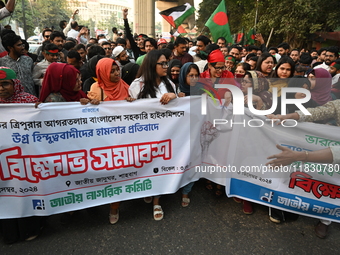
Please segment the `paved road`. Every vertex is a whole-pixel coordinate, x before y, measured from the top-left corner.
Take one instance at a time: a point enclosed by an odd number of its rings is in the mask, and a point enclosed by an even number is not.
[[[123,202],[120,208],[121,213],[119,222],[115,225],[109,225],[108,220],[109,205],[107,205],[80,211],[75,214],[71,223],[66,226],[60,224],[60,215],[55,215],[48,218],[46,227],[38,238],[29,242],[20,242],[9,246],[0,241],[0,255],[11,254],[19,255],[26,254],[38,255],[43,254],[83,254],[214,254],[335,254],[339,254],[340,246],[340,224],[333,223],[330,227],[330,236],[323,240],[315,236],[313,229],[318,220],[301,216],[297,221],[280,224],[271,223],[268,218],[267,208],[256,204],[254,215],[243,215],[241,205],[226,197],[216,198],[213,193],[205,189],[204,182],[201,180],[195,184],[191,196],[191,203],[189,207],[183,209],[180,204],[180,193],[162,196],[161,202],[165,215],[163,220],[158,222],[152,219],[152,204],[145,204],[142,199]]]

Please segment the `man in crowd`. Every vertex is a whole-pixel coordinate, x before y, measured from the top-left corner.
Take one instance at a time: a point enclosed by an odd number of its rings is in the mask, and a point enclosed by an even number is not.
[[[224,56],[225,57],[229,55],[229,51],[227,46],[223,46],[225,47],[220,47],[220,49],[222,53]]]
[[[8,53],[8,55],[0,59],[0,66],[4,66],[8,67],[14,71],[17,75],[17,77],[21,82],[24,87],[26,92],[36,96],[38,95],[37,90],[36,92],[32,74],[33,68],[34,66],[33,61],[30,57],[23,55],[25,51],[24,45],[21,40],[21,37],[16,35],[15,33],[7,33],[2,39],[3,45]]]
[[[66,37],[68,33],[71,29],[71,24],[74,20],[75,14],[76,16],[79,12],[79,11],[77,8],[72,15],[68,23],[67,24],[65,20],[61,21],[59,25],[62,30],[62,32],[63,32]]]
[[[82,59],[83,63],[86,63],[87,62],[86,55],[87,53],[86,48],[84,44],[77,44],[75,47],[75,49],[79,54],[81,57],[81,61]]]
[[[112,53],[112,50],[110,42],[106,41],[105,41],[101,43],[101,45],[105,52],[105,57],[111,57]]]
[[[118,33],[117,27],[113,27],[112,30],[113,34],[112,39],[113,42],[116,42],[118,38],[119,38]]]
[[[76,21],[72,21],[74,22],[71,22],[71,30],[67,33],[67,37],[71,37],[76,39],[79,42],[84,44],[88,44],[87,43],[89,40],[90,39],[88,29],[85,27],[80,28],[77,22]]]
[[[225,47],[226,45],[226,39],[223,37],[219,37],[217,40],[217,45],[221,48]]]
[[[182,64],[183,65],[188,62],[193,62],[193,57],[189,54],[186,51],[186,40],[182,37],[177,37],[174,44],[174,50],[172,54],[172,58],[180,60]]]
[[[323,68],[329,71],[330,67],[329,67],[332,62],[338,59],[339,55],[338,52],[338,48],[336,47],[330,47],[326,49],[325,57],[324,58],[324,62],[321,64],[314,67],[315,68]]]
[[[238,46],[234,45],[232,46],[231,47],[231,48],[229,52],[229,55],[233,56],[236,62],[235,65],[237,64],[241,61],[241,57],[240,53],[241,49]]]
[[[76,69],[80,70],[80,69],[83,65],[83,64],[80,54],[75,50],[70,50],[67,55],[67,63],[74,66]]]
[[[52,30],[48,28],[46,29],[44,29],[42,33],[43,41],[44,39],[43,43],[46,42],[50,42],[50,36],[52,32]],[[37,52],[38,57],[36,61],[39,62],[43,60],[44,58],[43,54],[42,53],[42,45],[38,47]]]
[[[145,54],[139,57],[136,61],[136,62],[140,67],[141,65],[142,64],[145,57],[147,53],[151,51],[152,50],[157,49],[157,43],[155,39],[151,38],[148,38],[144,40],[144,46],[146,54]]]
[[[197,39],[196,46],[198,47],[198,51],[205,51],[207,45],[211,44],[211,40],[207,37],[203,35],[201,35],[197,37]]]
[[[339,82],[340,76],[340,59],[336,59],[338,60],[334,61],[330,64],[330,67],[329,71],[332,76],[332,85],[334,85],[334,84]]]
[[[65,38],[64,34],[58,31],[54,31],[50,36],[50,42],[54,44],[58,47],[59,51],[59,57],[58,62],[66,62],[66,58],[68,51],[63,48],[64,42],[66,38]]]
[[[281,57],[285,55],[289,56],[290,46],[288,43],[284,42],[282,43],[277,46],[278,52],[278,53]]]
[[[112,56],[119,67],[121,71],[123,67],[123,66],[130,62],[129,59],[127,52],[122,46],[117,46],[114,50],[113,49]]]
[[[58,60],[59,54],[59,50],[57,46],[56,45],[49,42],[44,42],[42,46],[42,54],[44,57],[44,59],[36,64],[34,67],[33,72],[33,78],[35,85],[39,88],[39,92],[40,91],[42,84],[43,78],[45,74],[46,70],[51,63],[59,61]]]
[[[299,61],[300,57],[300,53],[298,49],[293,49],[290,54],[290,59],[291,57],[294,62],[296,65]]]

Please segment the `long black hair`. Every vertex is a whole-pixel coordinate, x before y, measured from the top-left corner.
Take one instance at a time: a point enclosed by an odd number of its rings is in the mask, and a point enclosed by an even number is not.
[[[293,77],[294,76],[295,68],[295,64],[294,62],[290,57],[286,56],[282,56],[280,60],[278,62],[275,68],[275,70],[272,74],[272,78],[279,78],[277,72],[279,68],[282,64],[288,63],[291,67],[291,72],[289,78]]]
[[[261,66],[263,61],[264,62],[267,58],[271,57],[273,60],[274,66],[276,63],[276,58],[269,53],[270,52],[264,52],[266,53],[262,53],[260,57],[258,59],[255,70],[258,71],[262,72]]]
[[[156,71],[157,64],[158,60],[162,55],[164,56],[161,51],[157,50],[151,50],[146,56],[144,59],[142,64],[137,74],[138,78],[142,76],[143,76],[143,79],[144,85],[138,96],[138,99],[143,98],[148,98],[149,95],[152,98],[156,98],[156,92],[158,88],[157,79],[160,78],[161,80],[166,86],[167,91],[171,93],[175,93],[174,89],[171,84],[167,77],[168,76],[159,77]]]

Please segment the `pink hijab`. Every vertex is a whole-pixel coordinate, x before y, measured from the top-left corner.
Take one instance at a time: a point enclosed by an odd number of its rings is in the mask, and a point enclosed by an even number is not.
[[[332,78],[329,72],[326,70],[322,68],[317,68],[312,71],[312,73],[314,73],[316,79],[316,83],[314,88],[311,91],[311,97],[314,101],[320,105],[323,105],[328,102],[332,100],[331,93],[332,82]]]

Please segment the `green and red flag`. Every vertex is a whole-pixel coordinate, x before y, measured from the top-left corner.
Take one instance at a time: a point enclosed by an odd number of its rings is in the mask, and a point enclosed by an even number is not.
[[[246,37],[246,43],[247,45],[251,45],[255,44],[255,29],[253,28],[251,28],[248,33]]]
[[[214,41],[216,42],[219,37],[225,37],[227,42],[228,43],[232,43],[233,39],[230,30],[227,13],[225,2],[225,0],[222,0],[216,9],[205,24],[209,29]]]
[[[186,18],[187,18],[195,12],[195,8],[188,3],[185,4],[180,6],[173,7],[158,13],[173,27],[176,28],[182,24]]]
[[[242,31],[241,32],[237,34],[236,43],[239,44],[243,45],[244,43],[244,30],[242,26]]]

